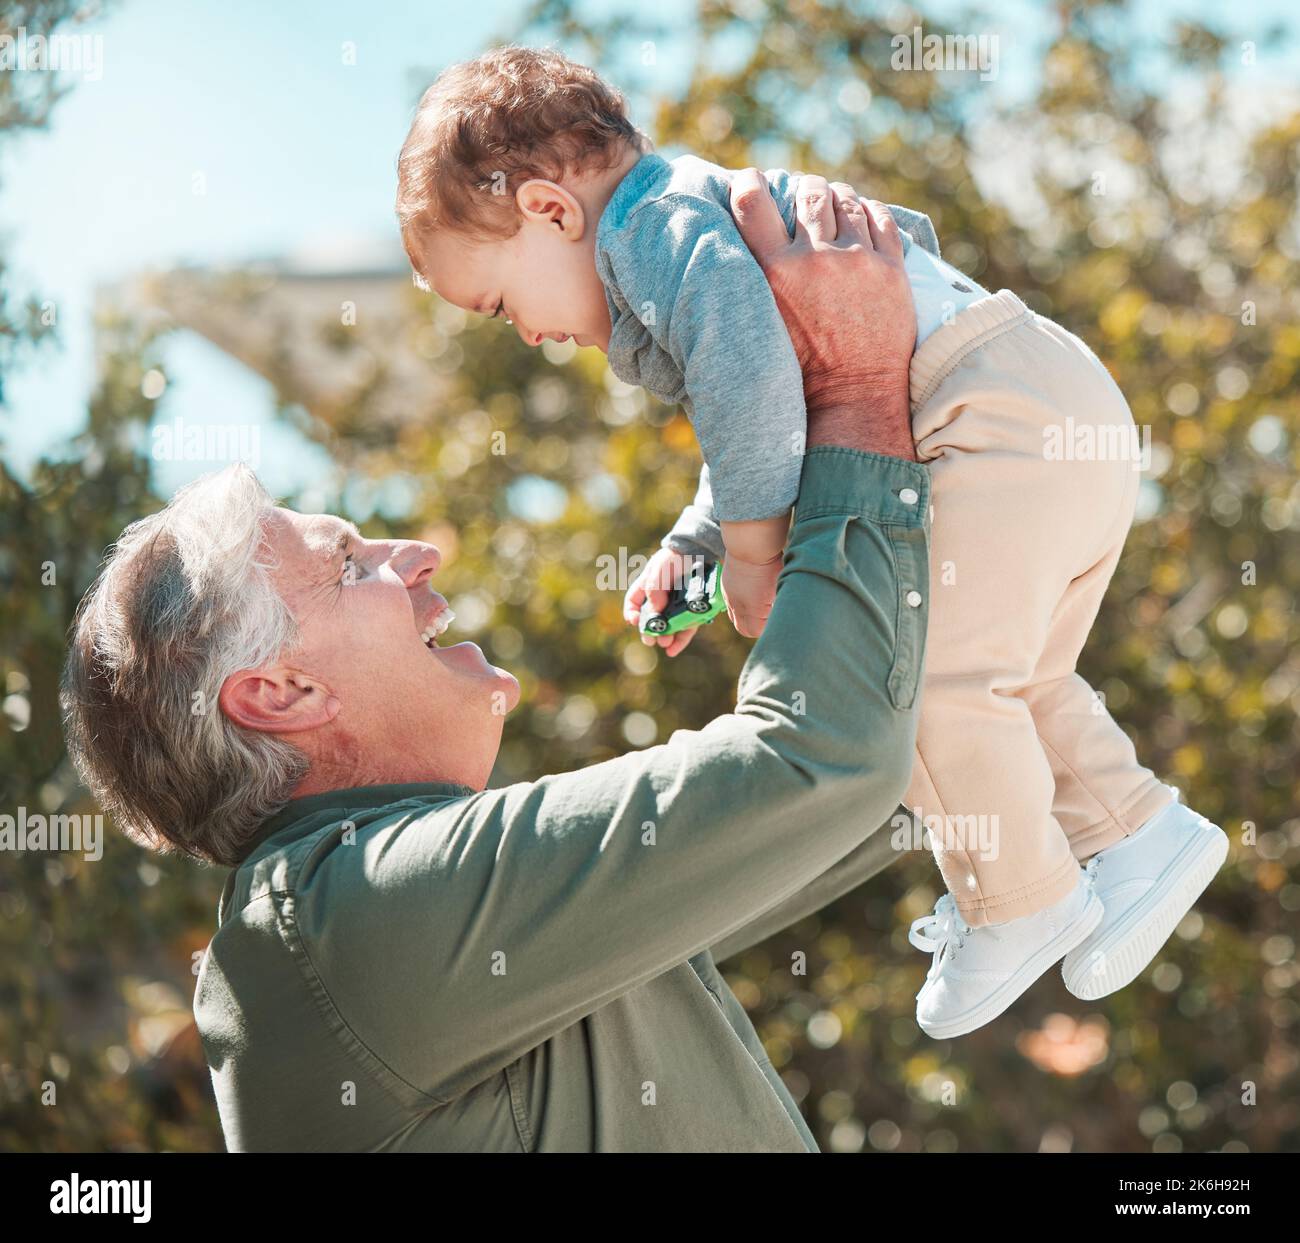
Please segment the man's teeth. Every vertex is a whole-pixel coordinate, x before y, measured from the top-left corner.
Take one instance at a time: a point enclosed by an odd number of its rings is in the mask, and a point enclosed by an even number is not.
[[[421,634],[422,641],[428,646],[433,646],[438,638],[444,633],[455,619],[454,613],[448,608],[439,613]]]

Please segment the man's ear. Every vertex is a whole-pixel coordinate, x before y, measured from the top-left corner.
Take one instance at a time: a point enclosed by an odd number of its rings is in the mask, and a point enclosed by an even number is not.
[[[241,671],[225,679],[219,694],[219,706],[228,719],[243,727],[267,733],[290,733],[307,731],[327,724],[337,716],[342,704],[326,686],[296,670],[276,666],[262,669]]]
[[[516,202],[522,215],[527,219],[545,224],[571,242],[580,240],[585,230],[585,214],[581,205],[571,193],[555,182],[539,179],[531,179],[522,183],[516,190]]]

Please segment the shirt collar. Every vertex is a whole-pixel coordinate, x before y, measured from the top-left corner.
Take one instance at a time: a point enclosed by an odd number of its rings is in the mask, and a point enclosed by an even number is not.
[[[376,808],[414,798],[463,797],[477,793],[472,787],[450,782],[431,782],[427,783],[395,783],[346,788],[301,797],[291,800],[272,816],[261,824],[251,839],[239,866],[243,865],[259,847],[271,838],[324,811],[336,808],[343,810],[354,807]]]
[[[598,234],[621,227],[628,215],[646,193],[652,182],[668,165],[668,161],[652,152],[641,157],[618,184],[602,212],[597,228]]]

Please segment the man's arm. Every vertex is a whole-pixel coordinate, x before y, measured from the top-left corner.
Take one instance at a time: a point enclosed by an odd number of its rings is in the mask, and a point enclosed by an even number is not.
[[[732,188],[732,211],[745,238],[784,303],[786,290],[798,290],[811,280],[819,280],[825,289],[832,276],[843,280],[848,273],[842,262],[828,273],[811,271],[832,243],[857,249],[865,230],[870,248],[893,252],[887,241],[890,222],[877,203],[859,199],[849,185],[809,182],[807,190],[816,202],[800,204],[810,227],[788,239],[765,190],[764,176],[751,169],[738,174]],[[724,960],[819,909],[865,882],[899,857],[884,826],[816,879],[710,948],[716,961]],[[813,400],[809,409],[809,434],[814,443],[856,445],[862,436],[910,450],[910,432],[900,441],[900,435],[911,426],[906,379],[898,373],[891,382],[887,371],[881,377],[863,379],[864,390],[878,394],[869,411],[872,427],[864,424],[862,407],[835,404],[839,392]],[[909,314],[879,317],[873,324],[875,357],[882,359],[910,359],[915,329]],[[825,360],[838,349],[836,325],[821,328],[825,341],[807,340],[807,326],[798,318],[798,294],[789,319],[792,338],[800,355],[808,359],[809,376],[816,385],[825,371]],[[876,265],[874,271],[886,306],[896,306],[904,296],[897,267]],[[890,206],[888,215],[899,225],[899,209]]]
[[[575,772],[481,793],[420,814],[410,808],[357,841],[361,855],[322,861],[299,896],[299,923],[325,926],[309,915],[316,884],[329,907],[328,932],[307,953],[358,1038],[421,1091],[448,1100],[615,998],[743,930],[846,859],[896,807],[911,770],[926,609],[905,602],[928,585],[925,525],[929,477],[919,465],[871,451],[896,435],[896,377],[888,390],[860,386],[857,422],[843,406],[809,421],[810,444],[786,562],[771,619],[742,671],[737,708],[698,731],[678,731],[664,744]],[[901,265],[901,242],[882,233],[878,255],[867,246],[837,259],[819,253],[822,283],[793,296],[843,308],[847,286],[864,297],[901,295],[891,268]],[[818,365],[840,367],[857,356],[849,339],[833,333]],[[794,254],[772,259],[771,276],[785,276]]]
[[[341,1013],[364,1042],[399,1074],[433,1097],[448,1100],[615,998],[727,938],[793,896],[853,851],[897,806],[911,771],[925,611],[902,602],[928,582],[924,524],[928,476],[919,465],[841,448],[810,449],[787,560],[771,617],[743,670],[736,709],[697,731],[678,731],[664,744],[570,773],[481,793],[368,832],[357,857],[342,849],[314,873],[329,912],[327,944],[308,945],[308,953]],[[310,885],[299,894],[300,926],[321,926]]]
[[[710,947],[715,963],[721,963],[817,911],[863,884],[900,858],[900,852],[894,847],[889,824],[883,824],[872,827],[869,836],[839,861],[797,892]],[[897,814],[906,814],[905,809],[897,808]]]

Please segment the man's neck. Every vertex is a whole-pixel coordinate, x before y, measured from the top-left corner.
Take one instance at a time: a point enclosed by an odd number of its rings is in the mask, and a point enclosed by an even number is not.
[[[486,787],[496,756],[496,747],[490,747],[490,754],[460,754],[454,746],[439,750],[437,754],[423,755],[406,746],[368,748],[365,755],[344,736],[334,736],[316,755],[307,747],[310,765],[308,772],[294,790],[294,798],[338,790],[378,785],[418,783],[449,783],[480,791]]]

